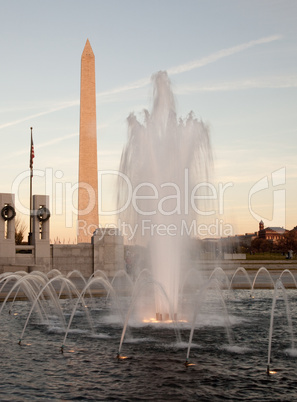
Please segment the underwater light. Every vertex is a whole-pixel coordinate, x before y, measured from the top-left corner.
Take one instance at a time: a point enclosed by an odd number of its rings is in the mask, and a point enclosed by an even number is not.
[[[193,363],[189,363],[188,359],[186,359],[186,361],[184,363],[185,367],[193,366],[197,365]]]
[[[270,368],[268,364],[267,367],[266,372],[268,376],[271,375],[277,374],[277,371],[274,370],[270,370]]]
[[[124,360],[128,358],[128,356],[122,356],[118,353],[116,357],[118,360]]]

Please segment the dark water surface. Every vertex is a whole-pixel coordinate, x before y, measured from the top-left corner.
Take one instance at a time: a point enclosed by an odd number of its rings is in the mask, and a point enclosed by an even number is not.
[[[103,299],[94,300],[91,313],[95,328],[95,335],[91,333],[83,312],[76,314],[72,329],[68,337],[63,354],[59,352],[65,333],[54,314],[49,316],[50,324],[46,325],[39,322],[37,315],[32,316],[20,347],[18,341],[30,308],[30,302],[15,302],[10,315],[8,313],[11,303],[6,306],[0,317],[0,348],[1,364],[0,401],[68,401],[72,400],[119,401],[147,400],[196,401],[297,401],[297,358],[291,350],[291,341],[283,299],[277,301],[273,338],[271,367],[277,374],[267,376],[266,371],[270,315],[273,291],[255,291],[255,299],[250,299],[248,291],[235,291],[235,297],[226,301],[229,313],[234,344],[229,347],[222,311],[211,300],[204,306],[195,332],[189,361],[196,365],[184,367],[190,330],[187,324],[179,325],[182,342],[178,342],[172,325],[145,325],[129,327],[121,352],[130,358],[118,361],[116,355],[118,351],[122,329],[122,325],[111,317],[110,312]],[[297,292],[288,291],[294,331],[297,323]],[[65,300],[63,305],[69,313],[74,301]]]

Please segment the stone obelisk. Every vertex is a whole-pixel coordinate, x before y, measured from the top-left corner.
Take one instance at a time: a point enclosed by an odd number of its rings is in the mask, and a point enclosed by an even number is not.
[[[89,40],[87,40],[81,58],[81,82],[80,105],[80,126],[79,149],[79,175],[78,198],[77,242],[81,243],[85,242],[90,243],[92,234],[99,224],[98,209],[98,182],[97,159],[97,143],[96,120],[96,100],[95,77],[95,57],[90,44]]]

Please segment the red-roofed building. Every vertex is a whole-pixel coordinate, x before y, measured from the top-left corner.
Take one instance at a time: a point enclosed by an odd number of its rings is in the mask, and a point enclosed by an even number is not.
[[[258,236],[259,238],[268,240],[273,242],[274,243],[279,242],[277,241],[281,240],[285,233],[289,232],[289,231],[281,227],[270,227],[264,228],[264,224],[262,220],[261,220],[259,224],[259,229]]]

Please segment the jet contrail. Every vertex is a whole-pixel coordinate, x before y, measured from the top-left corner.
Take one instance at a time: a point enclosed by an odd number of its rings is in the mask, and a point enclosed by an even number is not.
[[[280,35],[274,35],[272,36],[266,37],[256,40],[251,41],[229,48],[223,49],[217,52],[211,54],[201,59],[190,62],[185,64],[170,68],[167,71],[169,75],[173,75],[178,74],[202,67],[209,64],[221,59],[232,55],[238,53],[247,49],[258,45],[272,42],[280,39],[283,37]]]
[[[251,41],[215,52],[201,59],[200,59],[173,67],[167,69],[168,75],[175,75],[190,71],[207,65],[216,61],[240,52],[255,46],[272,42],[281,39],[282,35],[273,35],[270,36]],[[79,104],[79,99],[74,101],[68,102],[56,107],[19,119],[0,125],[0,130],[7,127],[14,125],[45,115],[71,107],[75,106]],[[103,97],[129,91],[135,89],[143,88],[150,83],[150,77],[147,77],[123,86],[109,90],[97,93],[97,97]]]

